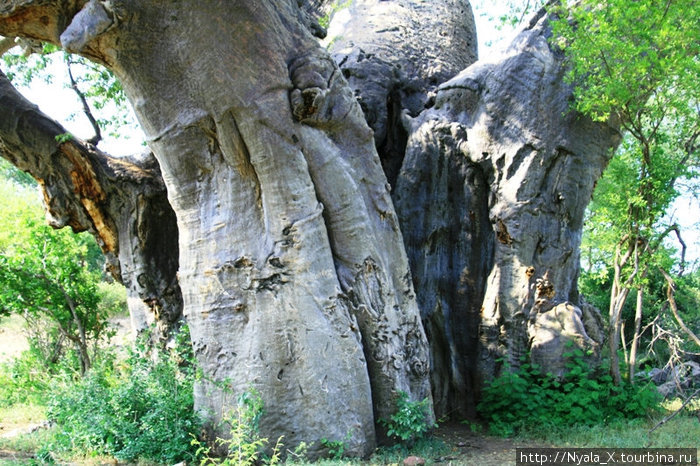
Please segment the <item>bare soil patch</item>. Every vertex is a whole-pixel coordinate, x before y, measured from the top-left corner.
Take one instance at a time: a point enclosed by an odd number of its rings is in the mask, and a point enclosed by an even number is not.
[[[482,466],[505,466],[516,465],[516,448],[544,446],[521,442],[506,438],[495,437],[472,432],[470,428],[461,424],[443,424],[435,433],[435,437],[450,445],[451,455],[441,458],[425,458],[430,462],[441,464],[457,466],[467,465]]]

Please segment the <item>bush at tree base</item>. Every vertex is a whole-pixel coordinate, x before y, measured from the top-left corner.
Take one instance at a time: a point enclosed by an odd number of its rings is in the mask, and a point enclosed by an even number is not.
[[[558,379],[550,373],[543,373],[542,368],[534,364],[527,363],[525,358],[517,371],[505,367],[501,375],[486,385],[477,408],[480,415],[488,422],[491,433],[504,436],[512,435],[522,428],[532,425],[559,427],[605,424],[618,419],[630,419],[644,416],[659,408],[660,397],[654,386],[647,384],[632,385],[627,383],[617,386],[604,368],[592,368],[585,362],[581,349],[566,354],[570,359],[567,375]]]

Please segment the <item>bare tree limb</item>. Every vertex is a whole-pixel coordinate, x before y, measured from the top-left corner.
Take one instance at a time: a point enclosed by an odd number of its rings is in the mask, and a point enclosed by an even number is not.
[[[81,103],[85,115],[89,121],[94,131],[94,136],[86,141],[90,144],[96,146],[102,139],[101,129],[97,121],[93,115],[91,109],[84,93],[80,89],[73,75],[71,66],[72,62],[69,57],[66,57],[66,67],[72,90],[76,93]]]
[[[681,236],[680,229],[677,225],[673,225],[676,227],[673,230],[676,234],[678,240],[681,245],[681,261],[679,266],[680,268],[679,273],[681,277],[685,270],[686,259],[686,255],[687,247]]]
[[[675,293],[675,284],[673,280],[670,276],[666,271],[659,267],[659,269],[664,276],[668,284],[667,293],[667,298],[670,305],[671,310],[675,318],[680,326],[686,333],[695,343],[696,345],[700,346],[700,338],[693,333],[686,325],[680,316],[678,310],[676,302],[674,297]]]

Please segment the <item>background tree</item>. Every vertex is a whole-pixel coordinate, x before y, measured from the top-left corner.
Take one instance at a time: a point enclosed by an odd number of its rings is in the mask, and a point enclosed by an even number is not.
[[[1,184],[3,202],[0,206],[0,314],[16,313],[30,321],[38,319],[49,328],[43,329],[49,340],[45,344],[47,362],[57,362],[63,349],[62,341],[67,341],[76,350],[82,375],[90,368],[94,348],[107,333],[107,315],[98,312],[99,299],[98,284],[101,279],[100,255],[92,237],[83,235],[75,235],[65,230],[54,231],[46,223],[35,193],[3,179]]]
[[[610,321],[609,342],[612,374],[617,383],[621,381],[617,352],[620,345],[621,313],[629,293],[636,289],[635,329],[630,357],[630,373],[633,375],[642,316],[644,282],[652,268],[669,266],[659,262],[666,237],[672,232],[676,233],[683,246],[678,226],[667,224],[664,213],[679,195],[676,180],[695,176],[699,155],[700,117],[700,89],[697,85],[700,68],[697,25],[700,20],[700,9],[694,0],[649,1],[631,2],[612,0],[565,2],[558,10],[563,19],[554,25],[555,39],[565,48],[570,68],[568,80],[575,85],[575,108],[597,120],[616,119],[628,135],[621,152],[613,162],[596,194],[596,201],[591,210],[591,223],[595,223],[601,251],[614,244],[611,258],[613,274],[609,312]]]

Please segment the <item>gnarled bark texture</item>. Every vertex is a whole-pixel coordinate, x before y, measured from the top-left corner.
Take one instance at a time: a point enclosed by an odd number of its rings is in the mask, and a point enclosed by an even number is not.
[[[343,2],[326,32],[318,20],[338,5],[328,0],[182,1],[164,5],[153,0],[67,1],[12,0],[0,3],[0,34],[47,40],[107,65],[120,77],[160,165],[179,232],[122,245],[121,232],[138,237],[140,230],[119,216],[101,224],[96,213],[78,223],[102,235],[107,253],[122,255],[179,235],[179,282],[194,349],[206,377],[196,388],[196,406],[217,420],[239,393],[255,387],[263,397],[267,413],[261,424],[263,436],[285,436],[285,446],[324,439],[345,441],[348,454],[367,455],[375,445],[376,421],[392,414],[399,390],[418,400],[432,395],[437,413],[471,417],[482,382],[498,373],[501,357],[514,366],[530,347],[546,348],[553,321],[574,341],[586,342],[597,320],[588,313],[578,314],[576,284],[583,213],[595,184],[620,136],[612,126],[595,123],[568,109],[572,91],[563,81],[563,55],[548,44],[547,16],[541,12],[502,57],[477,63],[473,17],[467,0],[354,0]],[[129,193],[100,194],[98,188],[69,202],[89,211],[123,197],[136,206],[152,204]],[[74,145],[53,143],[31,149],[44,161]],[[20,146],[34,143],[20,135],[9,153],[21,154]],[[106,188],[97,162],[92,162],[97,187]],[[74,192],[76,186],[62,182],[57,191]],[[328,53],[315,41],[327,33]],[[153,268],[173,270],[171,258]],[[536,294],[537,280],[548,285],[541,296]],[[18,166],[28,157],[10,156]],[[11,126],[1,137],[11,140]],[[396,213],[389,195],[392,185]]]
[[[41,187],[49,223],[56,228],[70,226],[75,232],[88,231],[94,235],[105,255],[107,269],[115,279],[126,286],[132,322],[135,329],[143,329],[152,322],[157,322],[160,337],[166,338],[182,316],[182,299],[177,277],[177,227],[174,212],[170,206],[157,162],[150,153],[128,158],[114,158],[73,138],[65,142],[56,141],[67,134],[66,129],[48,117],[16,91],[5,75],[0,73],[0,155],[35,178]]]
[[[428,3],[416,0],[385,1],[377,0],[353,0],[345,3],[333,15],[325,42],[353,89],[372,129],[383,167],[392,186],[395,202],[403,197],[399,213],[418,299],[431,350],[431,381],[436,410],[439,415],[451,414],[457,417],[473,413],[475,400],[471,392],[473,372],[480,321],[480,309],[486,278],[492,265],[493,243],[488,214],[488,182],[481,170],[455,154],[450,145],[438,144],[428,156],[414,150],[412,160],[404,160],[408,140],[418,138],[407,121],[435,104],[435,93],[439,85],[474,63],[477,57],[475,24],[470,4],[465,0],[441,0]],[[424,133],[425,138],[441,139],[449,128],[431,128]],[[463,132],[452,136],[454,140],[468,136]],[[413,165],[399,174],[402,164]]]
[[[435,106],[411,121],[406,157],[393,195],[415,277],[425,327],[431,341],[432,379],[436,412],[470,416],[482,382],[499,374],[502,359],[516,368],[543,326],[528,327],[530,313],[535,311],[535,281],[546,278],[551,285],[547,310],[564,301],[578,305],[577,281],[583,216],[594,186],[620,138],[617,129],[607,124],[595,123],[570,109],[572,89],[564,83],[563,53],[549,45],[548,16],[542,10],[501,56],[478,62],[438,88]],[[582,332],[577,342],[590,342],[582,325],[566,327]]]

